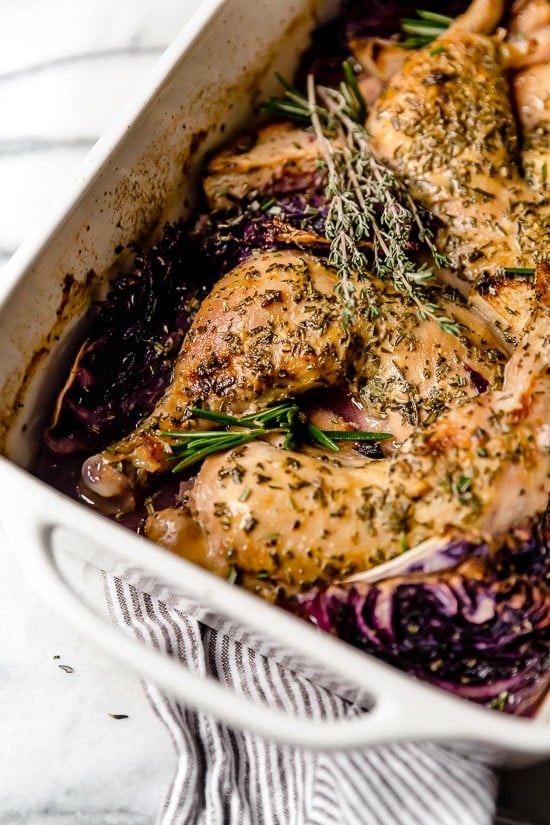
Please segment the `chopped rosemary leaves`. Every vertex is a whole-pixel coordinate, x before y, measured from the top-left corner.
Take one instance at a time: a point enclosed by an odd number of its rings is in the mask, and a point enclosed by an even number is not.
[[[189,411],[191,417],[208,420],[227,429],[198,430],[190,432],[168,431],[161,431],[160,435],[174,440],[171,446],[172,452],[171,460],[176,462],[171,471],[176,473],[199,463],[210,454],[239,447],[249,442],[273,434],[284,434],[283,448],[291,449],[308,437],[322,446],[335,451],[339,450],[336,441],[380,441],[392,437],[392,433],[382,433],[359,431],[325,431],[308,422],[304,414],[296,403],[286,402],[238,417],[193,407]],[[251,493],[246,487],[241,495],[241,500],[245,501]],[[230,430],[226,427],[237,428]]]
[[[355,282],[360,277],[362,301],[366,302],[368,315],[374,319],[379,313],[374,286],[369,281],[369,271],[373,271],[376,277],[391,281],[398,292],[407,296],[414,303],[419,319],[435,319],[444,331],[459,335],[459,325],[425,296],[425,288],[433,282],[434,271],[424,264],[418,265],[411,254],[411,230],[416,229],[420,242],[426,246],[438,267],[447,264],[446,258],[438,252],[433,241],[433,233],[425,220],[425,213],[416,205],[407,189],[384,164],[377,160],[371,152],[368,132],[364,124],[367,108],[350,66],[344,63],[345,81],[336,89],[316,85],[311,74],[307,82],[307,96],[278,76],[285,90],[283,99],[269,98],[263,108],[271,114],[311,124],[327,169],[326,195],[328,207],[324,233],[330,242],[328,262],[336,268],[340,281],[337,292],[342,302],[342,320],[345,327],[352,320],[357,302]],[[368,260],[366,252],[370,247],[372,260]]]
[[[527,267],[505,267],[501,269],[504,276],[519,275],[527,275],[529,276],[534,275],[536,269]]]

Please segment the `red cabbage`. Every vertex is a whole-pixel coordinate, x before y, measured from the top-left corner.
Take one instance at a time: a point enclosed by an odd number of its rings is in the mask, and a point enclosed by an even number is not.
[[[107,298],[96,304],[92,331],[74,368],[74,379],[64,396],[60,415],[54,426],[45,433],[45,444],[53,454],[63,455],[100,448],[130,429],[137,421],[151,410],[169,382],[174,362],[195,310],[209,288],[209,283],[201,271],[201,286],[193,282],[192,273],[199,270],[193,249],[187,239],[187,230],[181,225],[166,225],[161,241],[146,252],[135,247],[136,257],[131,273],[119,275],[113,282]]]
[[[288,244],[277,240],[276,221],[282,221],[290,227],[312,232],[323,236],[327,210],[322,173],[316,173],[315,177],[299,178],[284,174],[262,193],[254,192],[233,208],[217,212],[200,214],[190,232],[190,238],[197,246],[203,266],[207,268],[214,280],[247,258],[255,250],[286,248]]]
[[[298,612],[325,630],[417,677],[469,699],[516,714],[526,714],[532,711],[545,693],[550,682],[550,528],[545,519],[525,536],[512,535],[498,552],[490,551],[486,544],[474,546],[465,541],[454,542],[442,551],[415,561],[408,571],[373,583],[341,583],[298,596]]]
[[[313,74],[319,84],[336,87],[344,78],[341,64],[347,60],[354,66],[354,61],[348,41],[353,38],[372,37],[389,38],[399,33],[401,19],[405,17],[413,17],[417,8],[440,13],[453,17],[464,11],[469,4],[469,0],[449,0],[445,3],[439,3],[434,0],[424,0],[419,4],[409,3],[398,0],[347,0],[344,4],[342,12],[336,19],[319,28],[313,33],[311,46],[304,55],[295,81],[298,88],[305,88],[305,80],[308,74]]]

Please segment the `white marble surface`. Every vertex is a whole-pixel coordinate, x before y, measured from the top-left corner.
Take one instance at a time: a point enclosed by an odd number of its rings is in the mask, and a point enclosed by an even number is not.
[[[138,680],[111,662],[53,615],[30,589],[0,533],[0,825],[143,825],[154,822],[173,769],[172,747],[164,728],[151,711]],[[141,80],[201,0],[0,0],[0,269],[34,224],[69,185],[82,159],[125,100],[138,91]],[[128,719],[115,720],[109,714],[126,714]],[[75,669],[69,674],[58,666],[66,664]]]

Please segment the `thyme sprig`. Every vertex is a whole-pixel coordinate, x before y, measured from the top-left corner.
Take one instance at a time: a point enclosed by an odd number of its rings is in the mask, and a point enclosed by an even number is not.
[[[415,305],[419,319],[434,319],[445,332],[459,335],[459,325],[426,295],[426,290],[434,281],[433,269],[424,264],[418,264],[411,254],[411,229],[416,226],[419,241],[426,246],[437,266],[447,265],[447,260],[435,247],[432,231],[425,219],[425,213],[415,203],[407,189],[371,151],[368,131],[364,124],[367,108],[350,65],[344,62],[345,79],[337,89],[316,85],[313,76],[308,76],[306,96],[278,75],[285,91],[283,98],[269,98],[263,108],[271,114],[311,124],[327,170],[326,198],[328,209],[324,232],[330,242],[329,263],[336,268],[340,280],[337,291],[342,301],[342,320],[345,327],[352,321],[357,304],[356,285],[359,276],[361,285],[360,296],[371,319],[379,315],[375,289],[368,279],[370,268],[365,249],[371,247],[374,275],[381,279],[391,281],[398,292],[407,296]]]
[[[420,242],[424,243],[438,266],[447,264],[446,258],[438,252],[433,240],[433,233],[407,189],[384,164],[375,157],[370,148],[368,132],[362,121],[355,120],[356,109],[349,103],[361,92],[352,86],[348,95],[339,90],[316,86],[311,75],[308,79],[308,105],[312,127],[327,166],[328,178],[326,189],[328,208],[325,230],[327,237],[331,242],[329,263],[336,267],[340,280],[339,290],[343,303],[343,320],[345,324],[351,320],[356,304],[355,275],[362,277],[361,299],[366,303],[369,316],[374,319],[379,313],[374,288],[367,280],[369,268],[364,249],[365,242],[371,242],[374,270],[378,278],[391,281],[398,292],[405,295],[415,304],[419,318],[435,320],[446,333],[459,334],[459,325],[426,296],[426,289],[434,280],[433,270],[425,264],[418,264],[411,254],[411,228],[416,227]],[[317,102],[317,96],[323,101],[321,108]]]
[[[298,405],[290,401],[239,417],[195,407],[189,410],[190,417],[207,420],[226,428],[190,432],[168,431],[160,431],[161,436],[173,439],[171,460],[176,462],[171,471],[176,473],[201,462],[210,454],[237,448],[250,442],[274,434],[284,434],[283,448],[292,450],[298,444],[308,439],[312,440],[333,451],[339,451],[338,441],[356,442],[361,441],[381,441],[392,437],[392,433],[381,433],[366,431],[325,431],[308,421]]]

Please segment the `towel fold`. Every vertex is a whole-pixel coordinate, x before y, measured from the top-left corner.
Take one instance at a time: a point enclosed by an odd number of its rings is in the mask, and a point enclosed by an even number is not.
[[[249,733],[235,730],[201,712],[190,710],[162,693],[154,684],[146,683],[145,690],[153,708],[167,728],[176,752],[176,768],[156,825],[378,825],[490,825],[495,813],[496,778],[490,768],[433,743],[410,743],[337,753],[316,752],[267,742]],[[130,629],[141,641],[179,659],[200,675],[210,675],[239,693],[292,713],[318,719],[339,719],[363,714],[364,710],[246,646],[184,614],[115,576],[105,575],[105,588],[112,620]]]

